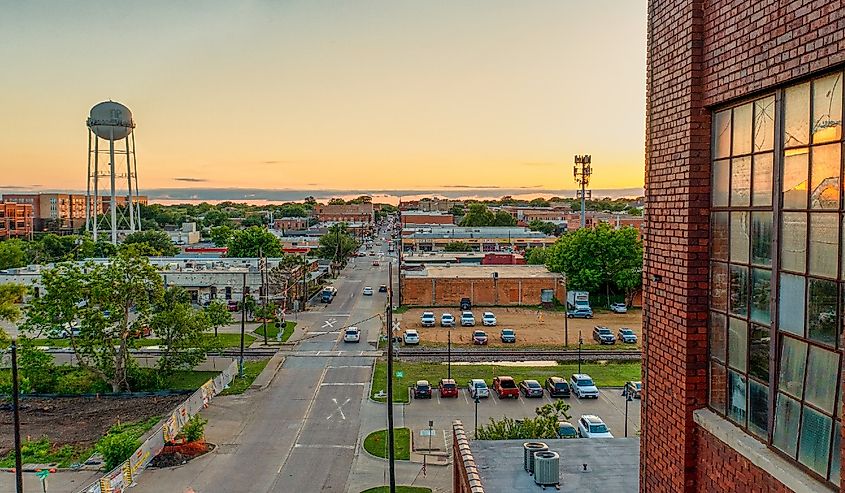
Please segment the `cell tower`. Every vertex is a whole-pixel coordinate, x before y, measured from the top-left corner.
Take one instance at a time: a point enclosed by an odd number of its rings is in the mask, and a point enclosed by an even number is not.
[[[574,178],[581,188],[576,192],[576,197],[581,199],[580,227],[584,228],[586,224],[586,199],[591,197],[591,190],[587,189],[592,172],[590,155],[575,155]]]
[[[135,152],[134,123],[131,112],[125,105],[111,101],[105,101],[94,106],[86,123],[89,130],[88,141],[88,173],[85,212],[86,230],[92,233],[94,241],[97,241],[99,230],[111,230],[111,244],[117,244],[118,231],[136,232],[141,230],[140,211],[138,204],[137,161]],[[102,191],[100,185],[100,178],[107,178],[109,182],[109,195],[101,195]],[[126,173],[119,171],[116,156],[125,156]],[[100,170],[100,155],[108,156],[108,166],[104,171]],[[100,149],[100,140],[108,142],[108,149]],[[126,179],[126,189],[117,184]]]

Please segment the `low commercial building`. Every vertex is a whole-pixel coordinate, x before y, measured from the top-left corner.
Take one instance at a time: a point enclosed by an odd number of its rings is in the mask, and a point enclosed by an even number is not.
[[[0,239],[9,238],[28,238],[32,235],[33,229],[33,208],[31,204],[20,204],[12,202],[0,202]]]
[[[273,229],[285,231],[292,230],[297,231],[307,229],[309,225],[309,218],[305,217],[285,217],[274,219]]]
[[[455,206],[463,206],[463,201],[435,198],[425,198],[418,200],[400,200],[398,208],[403,213],[406,211],[412,211],[435,212],[435,211],[446,212],[450,211]]]
[[[406,228],[402,229],[402,249],[406,252],[433,252],[445,251],[447,244],[459,242],[468,244],[472,251],[485,252],[524,250],[528,248],[549,246],[554,243],[556,238],[537,231],[533,231],[522,227],[462,227],[430,226],[432,227]]]
[[[179,230],[171,231],[166,231],[173,243],[177,245],[189,245],[198,244],[201,240],[201,232],[197,230],[196,223],[192,222],[188,223],[183,223],[181,228]]]
[[[521,265],[526,263],[523,256],[515,253],[501,253],[497,252],[485,253],[443,252],[421,252],[403,256],[402,261],[402,269],[414,266],[429,265],[459,264],[466,265]]]
[[[328,205],[318,204],[315,208],[315,216],[318,221],[322,222],[373,223],[375,219],[374,209],[372,203],[363,203],[359,204],[326,204]]]
[[[563,274],[553,273],[543,266],[533,265],[467,265],[448,264],[444,265],[426,265],[417,270],[402,270],[400,277],[403,304],[414,306],[458,306],[462,298],[467,297],[476,305],[500,306],[509,305],[537,305],[565,300],[565,283]]]
[[[33,209],[33,226],[36,231],[56,231],[77,229],[85,226],[85,214],[86,196],[82,194],[47,192],[45,193],[15,193],[3,194],[3,201],[31,205]],[[110,196],[100,196],[96,206],[96,214],[104,214],[110,210],[111,200]],[[127,203],[127,196],[116,196],[117,207],[124,207]],[[145,196],[138,196],[138,204],[147,205],[149,199]]]
[[[454,224],[454,217],[452,214],[435,211],[430,212],[422,211],[404,211],[400,214],[402,226],[427,225],[450,225]]]

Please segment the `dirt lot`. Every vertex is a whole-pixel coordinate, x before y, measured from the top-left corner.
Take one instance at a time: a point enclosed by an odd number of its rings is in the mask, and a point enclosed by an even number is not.
[[[452,345],[471,344],[472,330],[481,329],[487,331],[490,346],[496,347],[543,346],[561,346],[564,341],[564,329],[565,313],[525,308],[505,307],[496,308],[474,308],[473,313],[476,320],[476,327],[456,327],[452,329]],[[638,346],[641,341],[642,315],[641,310],[632,310],[625,314],[608,313],[596,313],[593,319],[568,319],[569,346],[577,345],[579,329],[581,331],[585,346],[596,344],[592,338],[593,327],[597,325],[607,326],[616,334],[621,326],[631,328],[638,336]],[[418,329],[421,339],[421,345],[446,345],[448,330],[439,326],[441,313],[452,313],[459,324],[460,310],[456,308],[440,308],[432,309],[411,309],[401,315],[401,329]],[[502,344],[498,336],[501,328],[511,328],[517,332],[517,344]],[[425,311],[434,311],[439,325],[432,328],[422,328],[420,321],[421,314]],[[484,311],[492,311],[497,317],[497,327],[481,327],[481,316]],[[634,346],[617,343],[615,347]]]
[[[101,398],[70,397],[66,398],[25,398],[21,400],[21,431],[24,441],[29,437],[34,440],[46,435],[53,444],[60,446],[67,444],[72,445],[77,451],[91,447],[113,424],[145,420],[153,416],[162,416],[168,413],[180,402],[187,398],[187,394],[161,397]],[[12,410],[10,402],[1,402],[0,407],[0,428],[9,432],[0,434],[0,456],[4,456],[14,447]]]

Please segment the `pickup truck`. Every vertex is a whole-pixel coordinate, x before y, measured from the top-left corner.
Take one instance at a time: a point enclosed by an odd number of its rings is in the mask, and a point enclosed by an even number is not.
[[[331,286],[328,286],[323,289],[321,293],[321,303],[331,303],[333,298],[337,295],[337,289]]]
[[[515,398],[519,397],[520,392],[513,378],[509,376],[498,376],[493,379],[493,389],[497,394],[500,399],[507,397]]]

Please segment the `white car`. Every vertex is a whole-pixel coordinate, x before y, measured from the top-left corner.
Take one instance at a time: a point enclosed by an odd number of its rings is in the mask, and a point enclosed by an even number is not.
[[[343,338],[344,342],[353,342],[357,343],[360,342],[360,330],[356,327],[349,327],[345,329]]]
[[[482,316],[482,322],[484,326],[496,326],[497,322],[495,315],[491,312],[484,312]]]
[[[586,398],[593,398],[597,399],[599,394],[598,390],[590,376],[587,374],[571,374],[570,384],[572,391],[579,399]]]
[[[467,387],[470,397],[475,398],[476,396],[480,398],[485,398],[489,397],[490,393],[485,381],[481,379],[471,379],[468,384]]]
[[[441,327],[455,327],[455,319],[453,315],[449,313],[442,313],[440,323]]]
[[[428,311],[422,313],[421,320],[421,325],[424,327],[435,327],[436,323],[435,313]]]
[[[613,303],[610,307],[611,311],[615,313],[627,313],[627,305],[624,303]]]
[[[403,340],[406,345],[418,345],[420,341],[419,335],[417,331],[413,329],[408,329],[404,331]]]
[[[460,322],[461,326],[475,326],[475,322],[474,315],[469,311],[464,311],[461,315]]]
[[[363,295],[368,296],[372,296],[373,294],[373,288],[368,286],[363,288]]]
[[[613,436],[602,419],[595,415],[582,415],[578,421],[578,435],[584,438],[614,438]]]

